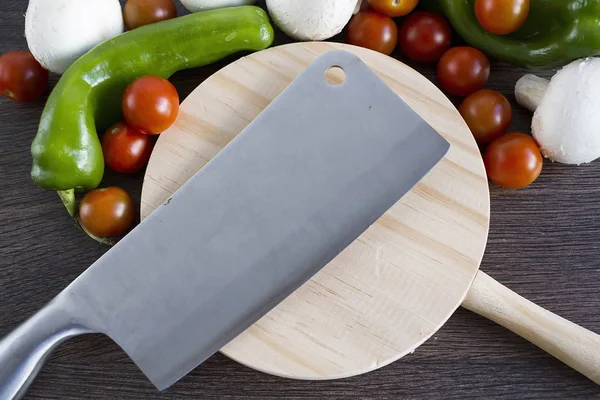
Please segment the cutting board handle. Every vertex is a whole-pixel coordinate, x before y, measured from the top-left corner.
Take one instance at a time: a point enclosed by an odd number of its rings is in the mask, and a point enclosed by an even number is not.
[[[22,398],[45,362],[56,347],[69,338],[93,331],[73,323],[76,319],[68,302],[64,301],[63,296],[58,296],[39,311],[0,341],[0,400],[13,400]]]
[[[464,307],[497,323],[526,339],[584,375],[596,383],[600,385],[600,335],[575,324],[529,301],[501,284],[480,270],[462,305]]]

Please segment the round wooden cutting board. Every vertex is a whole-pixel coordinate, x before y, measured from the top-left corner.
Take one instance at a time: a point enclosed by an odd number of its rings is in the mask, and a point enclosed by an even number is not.
[[[487,179],[479,150],[468,128],[454,106],[429,80],[397,60],[366,49],[340,44],[316,42],[285,45],[249,55],[227,66],[202,83],[182,104],[179,117],[173,126],[159,138],[148,166],[143,186],[141,212],[142,218],[146,217],[210,160],[256,117],[288,84],[319,56],[332,49],[344,49],[355,53],[422,117],[451,143],[451,149],[445,158],[411,191],[319,273],[260,320],[221,350],[224,354],[245,365],[270,374],[301,379],[328,379],[352,376],[382,367],[413,351],[439,329],[461,303],[477,272],[486,245],[489,221],[489,196]]]

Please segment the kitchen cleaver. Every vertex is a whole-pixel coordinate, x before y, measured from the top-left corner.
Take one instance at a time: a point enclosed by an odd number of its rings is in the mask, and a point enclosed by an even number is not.
[[[159,390],[169,387],[267,313],[334,258],[391,207],[443,158],[450,146],[354,54],[336,49],[320,57],[284,90],[252,123],[169,199],[96,262],[45,307],[0,342],[0,400],[20,398],[54,348],[68,338],[83,333],[104,333],[117,342]],[[339,84],[327,83],[326,72],[333,66],[343,69],[346,78]]]

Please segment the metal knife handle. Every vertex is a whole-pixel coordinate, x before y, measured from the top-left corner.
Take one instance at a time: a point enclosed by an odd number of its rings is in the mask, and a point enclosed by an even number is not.
[[[60,296],[52,301],[0,341],[0,400],[14,400],[22,398],[45,362],[56,347],[69,338],[92,331],[74,323],[75,319],[67,304],[61,300]]]

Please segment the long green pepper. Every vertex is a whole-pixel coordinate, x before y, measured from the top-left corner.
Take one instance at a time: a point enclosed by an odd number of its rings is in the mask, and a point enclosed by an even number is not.
[[[95,47],[74,63],[64,74],[52,92],[43,111],[38,132],[31,146],[33,161],[31,175],[36,184],[46,189],[61,190],[80,189],[89,190],[95,188],[100,184],[104,171],[104,161],[97,128],[106,128],[120,118],[121,98],[126,87],[137,78],[146,75],[155,75],[167,78],[179,70],[207,65],[240,51],[255,51],[270,47],[275,36],[267,15],[261,8],[253,6],[242,7],[205,11],[142,27],[118,36]]]
[[[504,36],[492,34],[485,30],[477,20],[474,9],[475,0],[424,0],[425,5],[439,10],[444,13],[461,37],[468,43],[495,58],[519,66],[538,69],[561,66],[573,60],[588,56],[600,55],[600,0],[530,0],[530,11],[527,21],[517,32]]]

